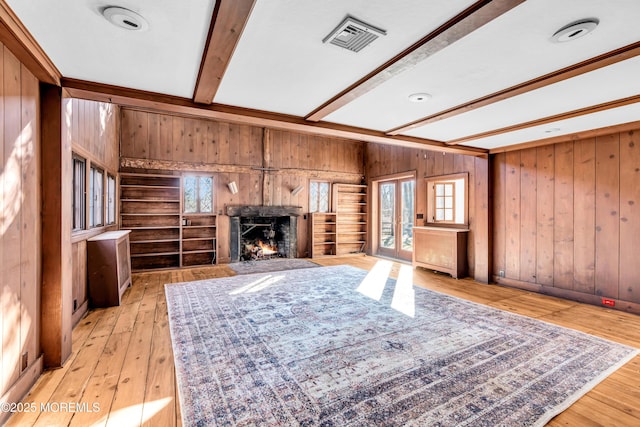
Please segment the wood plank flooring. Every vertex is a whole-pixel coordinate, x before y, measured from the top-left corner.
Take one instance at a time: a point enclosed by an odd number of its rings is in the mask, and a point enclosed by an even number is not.
[[[73,353],[62,368],[45,372],[23,401],[39,408],[49,402],[51,411],[18,413],[8,420],[6,426],[110,426],[125,427],[141,425],[156,426],[181,426],[180,413],[163,284],[235,275],[229,267],[222,265],[208,267],[134,274],[132,287],[127,290],[119,307],[91,310],[73,331]],[[414,284],[444,293],[578,330],[640,348],[640,316],[498,286],[479,284],[470,279],[455,280],[448,276],[416,268],[413,272]],[[553,419],[547,426],[640,426],[640,355],[614,373],[564,412]],[[345,257],[313,260],[324,265],[348,264],[368,270],[383,259],[373,257]],[[55,410],[62,403],[79,404],[85,411]],[[391,275],[396,276],[404,264],[393,263]],[[95,404],[99,410],[93,411]]]

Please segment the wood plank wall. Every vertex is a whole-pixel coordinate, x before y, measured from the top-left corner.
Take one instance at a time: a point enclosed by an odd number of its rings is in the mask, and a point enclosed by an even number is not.
[[[86,171],[93,164],[117,178],[119,166],[118,123],[118,107],[111,104],[71,98],[65,98],[63,104],[64,117],[63,122],[63,136],[71,145],[73,152],[86,160]],[[115,225],[82,231],[77,231],[72,234],[73,274],[73,288],[72,292],[76,307],[73,320],[74,325],[83,316],[88,307],[88,296],[86,239],[106,231],[117,229]],[[90,187],[86,184],[87,193]],[[86,206],[90,204],[87,199]]]
[[[640,284],[638,280],[636,256],[640,231],[640,129],[597,137],[497,154],[492,157],[493,205],[493,275],[496,282],[595,304],[602,304],[602,296],[616,301],[617,307],[630,311],[640,312]]]
[[[416,185],[416,214],[422,214],[426,219],[427,207],[427,199],[426,178],[442,175],[466,172],[469,174],[468,190],[469,224],[469,236],[467,252],[469,271],[469,275],[479,281],[485,283],[489,281],[489,231],[488,160],[483,158],[458,154],[454,154],[377,144],[368,144],[366,150],[366,175],[369,182],[377,178],[412,171],[416,171],[417,180]],[[425,225],[424,220],[415,220],[415,224],[419,226]]]
[[[179,173],[187,171],[200,171],[213,173],[216,187],[215,201],[217,213],[221,215],[218,222],[218,255],[220,263],[230,260],[228,217],[222,215],[225,205],[246,205],[301,206],[304,213],[308,212],[308,194],[309,182],[314,179],[348,183],[360,183],[364,175],[364,143],[361,142],[210,120],[206,119],[175,116],[153,112],[121,108],[121,171],[134,172],[144,170],[151,170],[156,173]],[[308,215],[298,221],[298,257],[308,256]],[[232,196],[226,185],[235,180],[239,189],[238,193]],[[302,184],[305,190],[294,197],[290,191]],[[263,172],[258,168],[272,168],[270,172]]]
[[[41,271],[40,258],[40,161],[39,82],[34,76],[7,48],[0,44],[0,171],[0,337],[0,402],[13,397],[11,390],[18,385],[20,375],[37,363],[40,355],[39,324],[39,310]],[[25,353],[27,368],[23,365]]]

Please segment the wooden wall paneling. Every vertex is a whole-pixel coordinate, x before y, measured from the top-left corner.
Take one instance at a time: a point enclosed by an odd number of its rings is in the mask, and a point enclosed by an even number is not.
[[[42,272],[41,299],[41,347],[44,357],[44,365],[48,367],[61,366],[71,353],[72,331],[72,270],[71,235],[72,197],[71,192],[72,161],[71,143],[62,139],[62,102],[61,89],[54,86],[40,85],[42,117],[41,136],[42,159],[41,164],[42,184]]]
[[[134,133],[135,120],[134,111],[126,109],[121,109],[121,127],[120,134],[121,132],[120,143],[120,155],[123,157],[135,158],[134,141],[133,133]],[[80,126],[76,125],[74,127],[79,133]],[[74,122],[78,118],[74,117]],[[78,116],[75,113],[74,116]],[[77,142],[77,139],[73,140]]]
[[[478,157],[474,157],[475,166],[474,171],[474,182],[475,186],[474,197],[475,226],[473,239],[474,243],[474,279],[482,283],[488,283],[490,279],[490,237],[489,232],[490,228],[489,195],[489,159]]]
[[[149,113],[139,111],[134,112],[136,124],[133,135],[134,152],[136,153],[135,157],[140,158],[149,158],[149,142],[148,135],[149,125],[148,123]]]
[[[180,145],[181,149],[177,153],[182,161],[197,163],[201,162],[201,158],[199,159],[197,143],[199,131],[198,120],[190,118],[184,118],[184,125],[183,140]]]
[[[444,161],[445,153],[443,152],[436,152],[434,156],[434,172],[433,170],[434,175],[443,175],[444,173]]]
[[[554,148],[552,145],[537,147],[537,173],[536,178],[537,182],[536,225],[536,282],[547,286],[553,286],[554,245]]]
[[[70,115],[71,119],[69,124],[71,125],[72,129],[72,142],[79,145],[80,132],[79,127],[80,129],[79,122],[80,124],[78,110],[79,112],[79,106],[80,100],[75,98],[71,99],[71,111],[67,111]]]
[[[218,122],[208,121],[207,124],[206,151],[206,163],[219,163],[219,133]]]
[[[248,125],[239,125],[239,149],[238,164],[243,165],[249,165],[251,160],[251,127]]]
[[[454,173],[454,155],[450,153],[444,153],[443,158],[443,174],[450,174]]]
[[[0,193],[4,194],[0,202],[0,208],[3,212],[7,201],[4,197],[5,186],[9,183],[5,183],[7,164],[10,158],[5,155],[4,120],[4,45],[0,42],[0,83],[0,113],[0,141],[0,163],[2,170],[0,174]],[[0,225],[0,280],[5,283],[4,255],[5,249],[4,231],[7,224],[4,223],[4,216]],[[2,356],[2,344],[0,341],[0,396],[5,394],[5,386],[4,373],[5,365],[9,370],[9,361],[6,362]],[[4,340],[4,330],[5,314],[4,309],[0,309],[0,339]],[[0,288],[0,303],[2,303],[4,295],[2,288]],[[12,249],[7,245],[7,251]]]
[[[6,391],[19,377],[21,342],[21,309],[20,305],[21,289],[21,230],[22,200],[24,195],[22,185],[22,159],[20,142],[21,126],[21,86],[20,82],[21,64],[13,54],[5,47],[4,52],[3,92],[4,98],[4,131],[3,135],[5,164],[3,173],[5,177],[3,196],[8,204],[3,210],[3,242],[5,249],[3,256],[2,298],[1,298],[4,314],[2,336],[2,353],[3,359],[2,390]]]
[[[520,280],[528,282],[536,283],[536,269],[537,265],[536,261],[537,203],[536,191],[537,183],[537,157],[535,148],[521,151],[520,166],[520,252]]]
[[[572,289],[573,285],[574,259],[574,225],[573,221],[574,215],[574,202],[573,198],[574,194],[573,179],[574,175],[573,142],[568,142],[555,145],[554,157],[555,161],[554,202],[554,286],[565,289]]]
[[[72,284],[73,288],[72,295],[75,309],[79,308],[88,298],[87,291],[87,264],[86,259],[87,255],[86,248],[86,239],[72,244],[73,274]]]
[[[619,295],[620,225],[620,134],[596,137],[596,188],[595,203],[596,207],[595,218],[595,294],[606,297],[617,299]]]
[[[505,202],[506,212],[506,232],[505,277],[515,279],[519,279],[520,275],[521,228],[520,213],[521,205],[520,201],[521,193],[521,152],[507,152],[506,157],[506,198]]]
[[[576,291],[593,294],[595,289],[595,158],[595,137],[574,143],[574,269],[573,273],[574,279],[573,287]]]
[[[428,151],[427,155],[426,164],[426,176],[429,177],[434,176],[436,175],[435,166],[435,157],[440,153],[433,151]],[[467,164],[465,158],[465,168]]]
[[[25,317],[21,322],[21,354],[27,354],[27,364],[31,365],[40,355],[38,315],[40,297],[39,293],[40,275],[40,248],[41,244],[40,231],[40,194],[39,121],[39,81],[22,64],[21,77],[21,125],[20,144],[22,148],[22,185],[23,199],[21,209],[21,270],[20,274],[21,284],[21,293],[20,297],[21,313],[27,314],[30,320]]]
[[[174,151],[173,142],[173,119],[169,116],[163,115],[159,115],[158,124],[158,146],[156,149],[156,153],[158,153],[159,159],[166,160],[172,160]]]
[[[149,158],[154,159],[163,159],[164,155],[163,150],[164,149],[163,145],[160,141],[160,114],[150,113],[148,115],[148,136],[149,154]]]
[[[239,153],[240,147],[238,143],[239,137],[239,129],[241,125],[235,123],[231,123],[229,127],[229,143],[230,141],[229,150],[230,150],[229,155],[229,159],[230,163],[235,165],[239,164]]]
[[[250,148],[248,164],[253,167],[259,166],[261,164],[262,154],[262,148],[263,128],[258,127],[250,127],[250,136],[249,134],[250,142]]]
[[[475,211],[476,207],[476,196],[475,198],[476,187],[475,176],[476,178],[475,165],[475,161],[473,157],[467,156],[465,159],[465,168],[468,172],[468,195],[467,199],[468,209],[468,213],[469,231],[467,235],[467,251],[468,271],[469,277],[475,277],[475,239],[476,215]],[[436,151],[434,158],[435,161],[442,161],[442,153]]]
[[[499,276],[501,272],[505,272],[506,241],[507,237],[506,226],[506,153],[500,153],[493,156],[491,164],[491,169],[492,173],[491,177],[492,207],[492,228],[493,236],[492,273]]]
[[[231,164],[230,145],[230,127],[229,123],[221,122],[218,125],[218,150],[219,162],[222,164]]]
[[[638,280],[638,263],[637,259],[638,249],[638,236],[640,236],[640,184],[640,136],[640,131],[630,131],[620,134],[620,257],[619,298],[631,302],[640,302],[640,288]]]
[[[172,160],[176,161],[182,159],[184,155],[185,145],[185,119],[181,117],[174,116],[172,119],[172,133],[173,149]]]

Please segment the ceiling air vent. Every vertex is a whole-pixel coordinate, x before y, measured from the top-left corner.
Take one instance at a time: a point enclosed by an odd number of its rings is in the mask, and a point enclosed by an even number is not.
[[[345,49],[358,52],[368,45],[380,36],[386,35],[386,31],[366,23],[348,15],[330,34],[323,39],[324,43],[330,43]]]

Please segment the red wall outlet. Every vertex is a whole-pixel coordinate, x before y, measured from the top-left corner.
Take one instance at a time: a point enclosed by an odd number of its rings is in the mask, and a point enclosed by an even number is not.
[[[615,307],[615,300],[612,299],[602,298],[602,304],[606,306]]]

